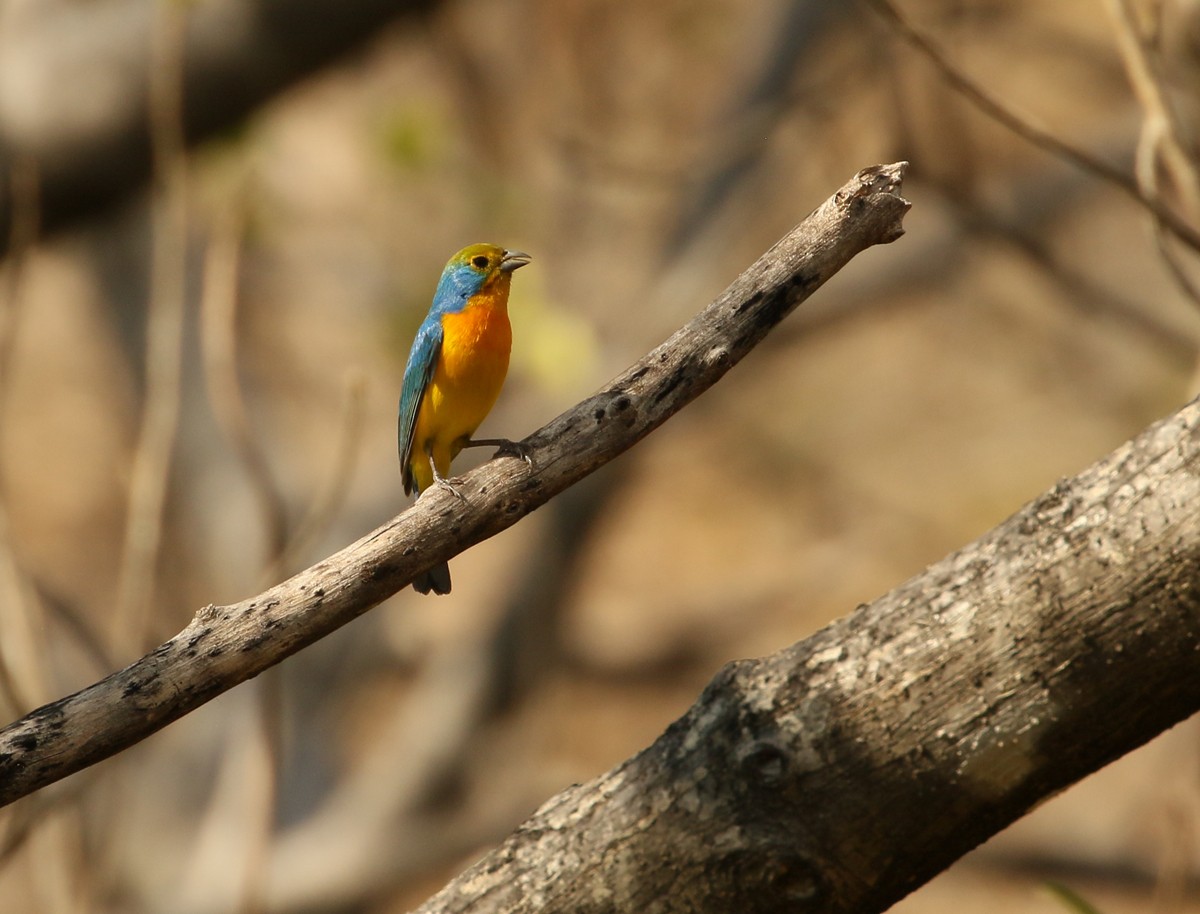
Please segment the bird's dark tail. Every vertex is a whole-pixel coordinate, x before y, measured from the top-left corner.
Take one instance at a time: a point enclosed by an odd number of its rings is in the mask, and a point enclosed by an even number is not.
[[[447,563],[441,563],[418,575],[412,582],[413,589],[419,593],[424,594],[433,593],[439,595],[449,594],[451,590],[451,578]]]

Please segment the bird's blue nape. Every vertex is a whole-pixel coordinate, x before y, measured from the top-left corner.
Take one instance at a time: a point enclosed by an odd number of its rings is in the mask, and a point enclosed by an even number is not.
[[[436,290],[430,311],[431,315],[457,312],[464,308],[468,300],[482,288],[486,278],[485,274],[465,263],[456,263],[447,266],[442,275]]]

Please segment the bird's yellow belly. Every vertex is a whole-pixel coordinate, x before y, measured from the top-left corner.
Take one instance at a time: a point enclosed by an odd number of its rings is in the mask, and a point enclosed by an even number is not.
[[[511,346],[511,331],[506,314],[485,305],[471,305],[463,311],[443,316],[443,341],[440,356],[419,408],[415,425],[411,464],[420,489],[424,489],[432,479],[426,454],[431,454],[440,474],[449,475],[451,462],[494,406],[506,376]]]

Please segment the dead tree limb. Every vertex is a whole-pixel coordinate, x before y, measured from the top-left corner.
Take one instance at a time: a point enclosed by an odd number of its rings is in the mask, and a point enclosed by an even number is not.
[[[900,195],[904,163],[864,169],[773,247],[684,328],[604,388],[524,440],[532,465],[515,458],[494,460],[465,476],[460,489],[466,501],[433,489],[413,507],[373,533],[267,592],[233,605],[204,607],[184,630],[130,666],[73,695],[39,708],[0,731],[0,806],[116,753],[353,619],[406,586],[416,574],[501,531],[636,443],[718,380],[796,306],[864,248],[897,239],[908,204]]]
[[[979,540],[797,645],[762,659],[728,664],[691,709],[651,746],[606,775],[556,796],[495,850],[419,909],[418,914],[728,914],[881,912],[1043,800],[1200,709],[1200,399],[1075,477],[1060,483]]]

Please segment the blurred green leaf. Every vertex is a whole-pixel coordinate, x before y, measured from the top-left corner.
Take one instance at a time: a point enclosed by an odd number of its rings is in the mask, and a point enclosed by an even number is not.
[[[384,116],[380,128],[380,141],[386,160],[405,171],[420,171],[429,166],[439,155],[445,144],[444,131],[437,116],[425,107],[410,105],[393,109]]]
[[[1091,904],[1074,891],[1065,885],[1054,881],[1049,881],[1044,884],[1048,892],[1063,904],[1066,909],[1077,914],[1101,914],[1100,910]]]
[[[546,390],[576,392],[594,387],[598,346],[592,325],[579,314],[557,307],[548,300],[533,276],[521,276],[513,285],[509,309],[513,330],[513,366]]]

